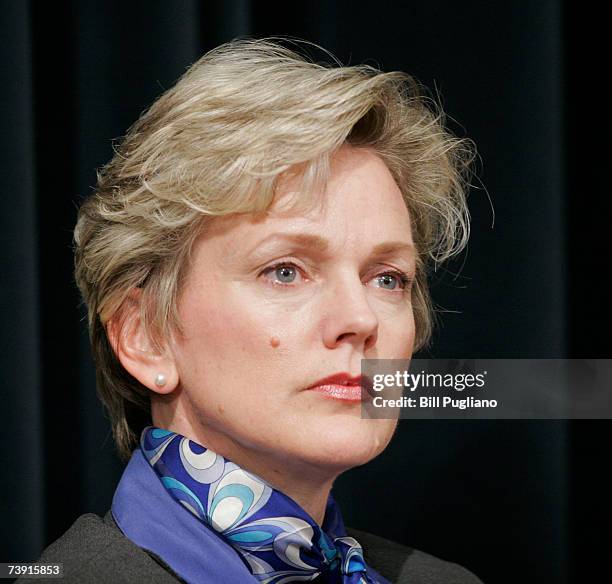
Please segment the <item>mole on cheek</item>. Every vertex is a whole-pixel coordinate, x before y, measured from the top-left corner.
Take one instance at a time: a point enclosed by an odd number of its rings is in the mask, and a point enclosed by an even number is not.
[[[280,340],[278,337],[274,336],[273,335],[270,339],[270,344],[273,348],[277,348],[280,344]]]

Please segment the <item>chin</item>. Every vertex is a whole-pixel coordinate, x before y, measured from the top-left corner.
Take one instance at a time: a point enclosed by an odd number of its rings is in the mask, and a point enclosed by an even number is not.
[[[311,446],[307,454],[314,464],[327,467],[335,468],[341,472],[348,469],[366,464],[382,453],[390,441],[397,425],[397,420],[381,420],[357,419],[353,418],[342,422],[333,423],[321,429],[311,437]]]

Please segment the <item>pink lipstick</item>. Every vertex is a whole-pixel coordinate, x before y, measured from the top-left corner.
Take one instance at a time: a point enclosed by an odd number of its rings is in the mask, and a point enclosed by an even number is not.
[[[361,375],[355,376],[351,376],[346,373],[339,373],[324,378],[316,382],[307,389],[321,393],[329,398],[353,402],[357,402],[362,401],[362,383],[364,379]]]

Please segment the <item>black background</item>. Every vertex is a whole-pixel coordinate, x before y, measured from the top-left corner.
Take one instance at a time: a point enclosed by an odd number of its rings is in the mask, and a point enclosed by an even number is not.
[[[105,513],[121,470],[95,390],[84,316],[72,278],[71,240],[78,202],[95,184],[95,169],[112,157],[111,140],[121,136],[138,115],[204,51],[239,35],[290,35],[319,43],[349,65],[365,61],[387,70],[404,69],[441,95],[453,131],[475,140],[480,156],[479,185],[471,191],[472,234],[467,254],[435,275],[432,292],[442,318],[432,349],[422,356],[473,358],[611,358],[608,286],[610,220],[609,99],[603,83],[609,74],[606,19],[583,3],[544,0],[499,2],[434,0],[427,2],[308,1],[297,2],[181,1],[4,2],[1,23],[2,189],[0,227],[2,261],[0,359],[2,399],[0,498],[0,561],[32,561],[83,512]],[[545,582],[582,582],[586,568],[602,570],[608,556],[611,482],[605,471],[609,465],[610,421],[404,421],[391,447],[374,462],[344,474],[335,485],[348,525],[374,532],[467,566],[486,583]]]

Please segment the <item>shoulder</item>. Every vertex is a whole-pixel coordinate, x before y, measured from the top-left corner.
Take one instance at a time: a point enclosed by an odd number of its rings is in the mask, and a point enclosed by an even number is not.
[[[365,562],[394,584],[482,584],[481,580],[469,571],[458,564],[445,561],[423,552],[373,534],[347,527],[348,534],[356,539],[363,546]]]
[[[64,575],[62,584],[83,583],[123,583],[143,581],[159,584],[175,584],[180,580],[162,561],[137,546],[125,536],[113,523],[109,513],[105,519],[93,514],[86,514],[79,517],[66,533],[44,550],[37,562],[44,563],[62,563]],[[31,579],[21,578],[18,583],[27,583]],[[38,578],[32,582],[40,583],[42,579]]]

